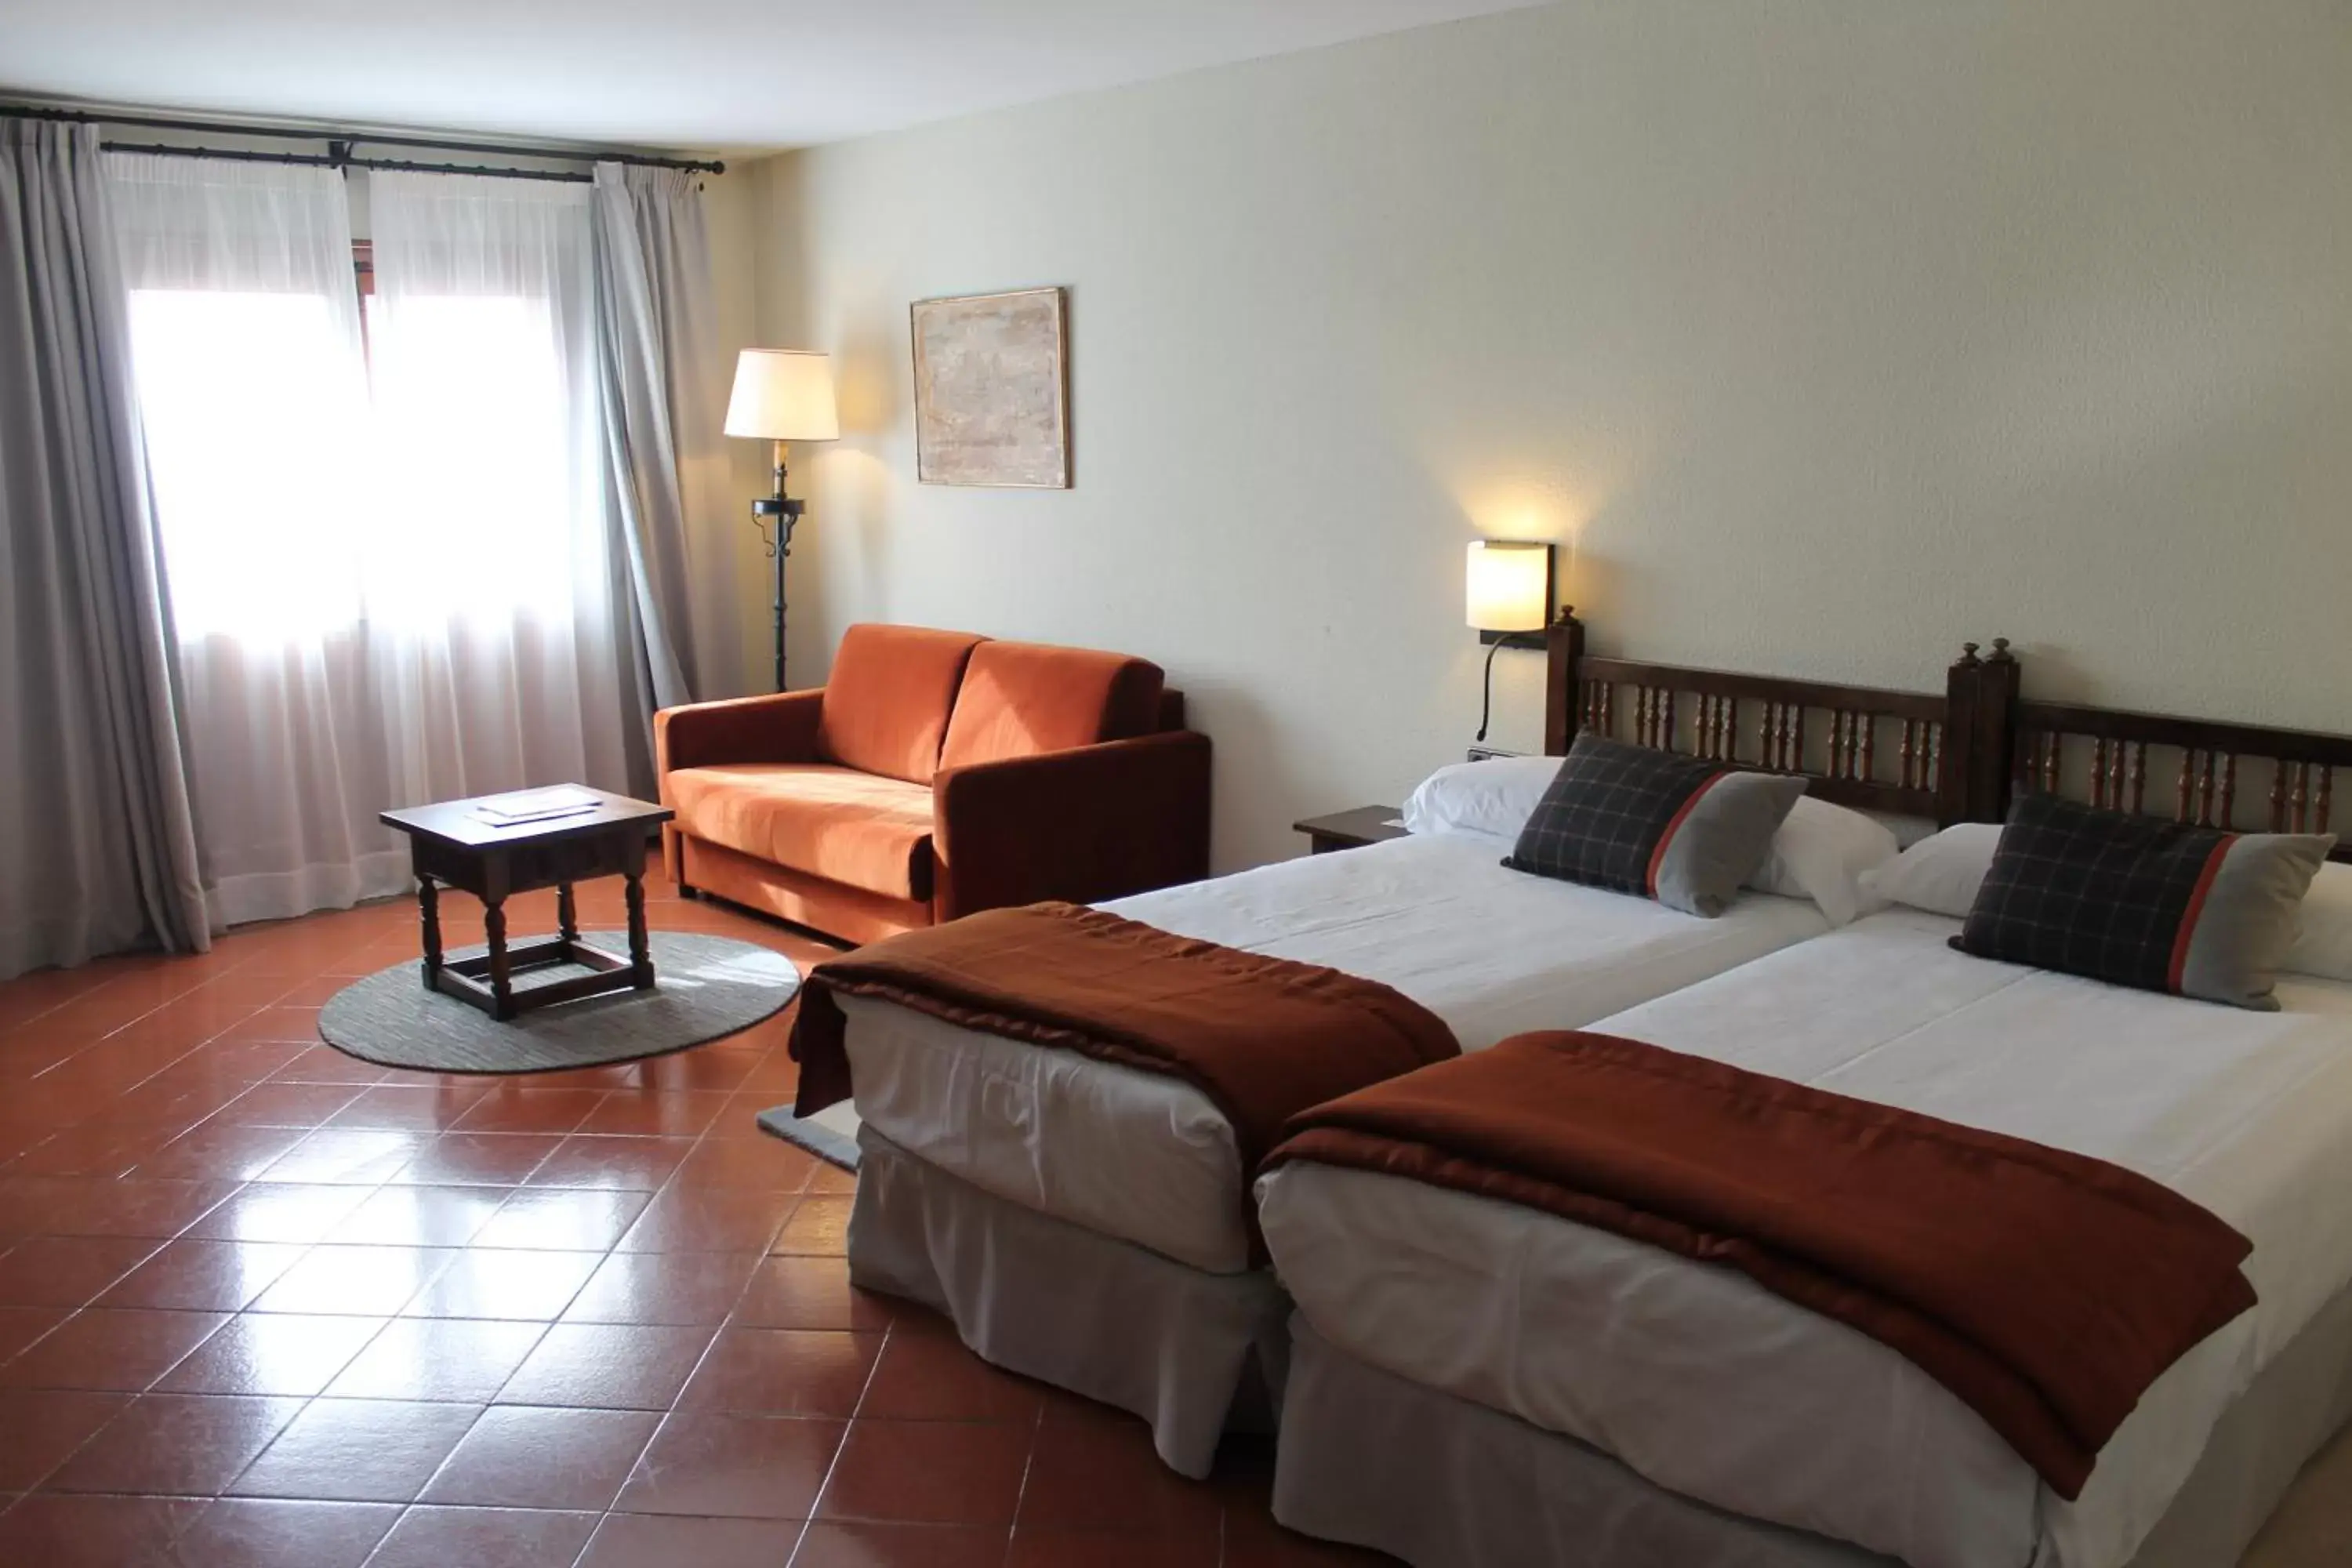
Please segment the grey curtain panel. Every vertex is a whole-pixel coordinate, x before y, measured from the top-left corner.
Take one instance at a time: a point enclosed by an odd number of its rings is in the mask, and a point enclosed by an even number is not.
[[[641,795],[654,791],[650,721],[655,709],[693,700],[703,692],[698,667],[690,556],[689,466],[719,438],[709,407],[715,345],[708,242],[699,195],[692,175],[683,171],[600,163],[594,169],[593,214],[599,357],[605,407],[605,434],[617,569],[625,572],[625,593],[615,595],[634,612],[633,658],[623,676],[635,710],[628,732],[632,784]]]
[[[202,951],[210,942],[174,699],[173,653],[131,384],[126,300],[101,190],[95,127],[0,121],[0,977],[154,942],[172,951]]]

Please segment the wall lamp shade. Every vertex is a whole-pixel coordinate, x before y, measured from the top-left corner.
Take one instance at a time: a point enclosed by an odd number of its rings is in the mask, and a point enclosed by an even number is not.
[[[1488,645],[1477,742],[1486,742],[1491,716],[1492,674],[1494,655],[1503,647],[1540,648],[1545,645],[1539,636],[1552,624],[1553,546],[1544,542],[1481,540],[1468,544],[1465,621]]]
[[[724,426],[726,436],[793,441],[830,441],[840,435],[829,354],[817,351],[747,349],[740,353]]]
[[[1485,632],[1518,633],[1541,631],[1549,626],[1551,615],[1552,547],[1548,542],[1476,541],[1468,545],[1465,616],[1467,626]]]

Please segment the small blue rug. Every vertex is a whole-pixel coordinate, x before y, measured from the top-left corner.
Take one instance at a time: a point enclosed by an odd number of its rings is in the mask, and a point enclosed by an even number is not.
[[[854,1173],[858,1169],[860,1152],[854,1130],[858,1124],[855,1110],[845,1102],[806,1119],[794,1116],[790,1106],[778,1106],[761,1112],[756,1121],[763,1131],[805,1150],[838,1168]]]

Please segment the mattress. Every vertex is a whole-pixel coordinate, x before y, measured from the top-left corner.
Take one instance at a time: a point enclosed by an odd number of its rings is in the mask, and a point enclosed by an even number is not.
[[[2352,984],[2288,978],[2278,1014],[2252,1013],[1969,958],[1945,945],[1958,922],[1898,910],[1601,1021],[1594,1027],[1798,1081],[2098,1157],[2160,1181],[2237,1226],[2256,1244],[2245,1268],[2261,1303],[2175,1363],[2116,1434],[2078,1500],[2058,1500],[1973,1411],[1885,1345],[1771,1295],[1741,1276],[1521,1207],[1389,1177],[1314,1165],[1289,1165],[1260,1184],[1261,1216],[1280,1279],[1317,1332],[1369,1364],[1596,1445],[1654,1482],[1718,1507],[1857,1543],[1923,1568],[2110,1568],[2127,1561],[2198,1460],[2216,1421],[2262,1369],[2352,1277]]]
[[[1575,1027],[1829,930],[1811,902],[1747,893],[1719,920],[1700,920],[1643,900],[1504,869],[1491,839],[1417,835],[1342,853],[1308,857],[1105,905],[1111,911],[1188,937],[1341,970],[1391,985],[1443,1017],[1468,1050],[1532,1027]],[[1170,1078],[977,1034],[879,1000],[842,997],[858,1114],[897,1144],[992,1194],[1215,1273],[1250,1267],[1242,1176],[1232,1128],[1200,1090]]]

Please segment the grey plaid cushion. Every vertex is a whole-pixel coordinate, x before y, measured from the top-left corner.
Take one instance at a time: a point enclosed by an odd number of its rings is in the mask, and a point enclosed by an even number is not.
[[[2294,936],[2301,901],[2335,841],[2332,836],[2240,834],[2112,812],[2039,794],[2014,804],[1986,878],[1954,947],[1967,953],[2265,1011],[2278,1006],[2273,993],[2279,964]]]
[[[1725,770],[1710,763],[1596,737],[1580,733],[1503,865],[1515,869],[1654,899],[1671,908],[1711,918],[1719,914],[1762,862],[1775,832],[1807,787],[1804,778]]]

